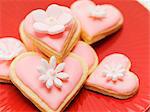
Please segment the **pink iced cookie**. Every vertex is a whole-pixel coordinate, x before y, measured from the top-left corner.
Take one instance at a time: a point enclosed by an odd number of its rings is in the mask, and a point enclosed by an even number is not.
[[[97,67],[98,63],[98,57],[95,51],[91,46],[86,43],[82,41],[79,41],[74,48],[72,52],[78,55],[79,56],[87,63],[88,67],[89,70],[87,71],[89,71],[88,74],[92,73],[95,68]]]
[[[67,8],[67,7],[54,4],[52,4],[45,10],[40,9],[34,10],[26,16],[20,27],[20,31],[21,37],[22,39],[22,36],[29,38],[34,44],[39,49],[45,54],[49,57],[52,55],[54,55],[60,59],[60,61],[63,57],[71,40],[74,39],[73,41],[75,42],[78,40],[80,32],[80,25],[74,18],[69,8]]]
[[[55,111],[59,112],[65,109],[70,102],[78,92],[85,82],[88,75],[87,74],[88,69],[87,66],[82,59],[78,56],[74,54],[71,54],[67,57],[66,57],[62,63],[56,64],[56,59],[53,55],[50,59],[49,62],[44,59],[36,53],[31,52],[29,53],[25,53],[19,56],[15,59],[11,65],[11,80],[22,93],[32,102],[42,111],[48,112],[49,111],[53,112]]]
[[[86,83],[86,88],[93,90],[106,95],[112,96],[116,98],[122,99],[126,99],[133,96],[137,91],[139,86],[139,80],[137,76],[132,72],[130,71],[131,63],[130,61],[125,55],[121,54],[111,54],[103,59],[102,61],[93,73],[91,74]]]
[[[83,40],[90,44],[91,44],[101,39],[110,34],[111,34],[116,31],[122,26],[123,22],[123,17],[119,10],[113,6],[109,4],[100,5],[96,5],[90,0],[78,0],[72,4],[71,9],[73,13],[79,20],[81,24],[82,30],[81,36]]]
[[[26,51],[24,45],[18,40],[14,38],[8,37],[4,38],[0,38],[0,82],[10,82],[9,75],[9,68],[11,63],[14,58],[23,52],[25,52]]]

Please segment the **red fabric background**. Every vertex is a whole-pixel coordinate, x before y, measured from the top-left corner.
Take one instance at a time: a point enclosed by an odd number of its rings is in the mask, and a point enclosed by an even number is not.
[[[94,0],[95,2],[100,4],[103,3],[109,3],[114,5],[120,9],[124,16],[125,20],[123,28],[118,32],[99,42],[93,45],[99,57],[99,61],[107,55],[115,52],[122,53],[126,54],[132,61],[132,66],[131,70],[135,72],[138,76],[140,80],[140,86],[138,94],[134,97],[127,100],[119,100],[109,97],[83,89],[81,91],[69,106],[66,110],[68,111],[81,112],[92,112],[90,111],[99,112],[105,112],[109,111],[114,112],[120,111],[123,112],[130,111],[137,112],[141,112],[145,110],[149,107],[150,103],[150,87],[149,52],[149,41],[150,35],[149,30],[150,32],[149,25],[149,12],[142,6],[136,2],[131,0]],[[19,38],[18,28],[20,23],[27,14],[32,10],[38,8],[42,8],[46,9],[47,6],[52,3],[57,3],[63,5],[69,6],[75,0],[0,0],[0,37],[7,36],[14,36]],[[0,84],[0,111],[5,111],[9,112],[16,111],[26,111],[30,112],[33,111],[37,111],[37,108],[18,91],[13,85],[5,84]]]

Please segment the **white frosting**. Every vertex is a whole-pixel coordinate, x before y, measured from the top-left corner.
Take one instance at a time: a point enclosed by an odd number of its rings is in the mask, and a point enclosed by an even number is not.
[[[32,12],[32,15],[35,22],[33,25],[34,30],[40,33],[45,33],[53,35],[56,34],[60,33],[64,31],[66,26],[64,26],[71,22],[72,18],[72,15],[68,13],[63,12],[62,8],[63,7],[55,4],[53,4],[48,7],[46,11],[39,9]],[[68,10],[69,10],[66,6],[65,8]]]
[[[49,63],[44,59],[42,57],[40,64],[37,69],[40,74],[39,80],[43,82],[44,83],[46,83],[46,87],[49,88],[50,88],[54,85],[59,88],[61,88],[63,84],[62,80],[63,81],[66,80],[70,77],[69,76],[67,73],[63,72],[62,73],[63,69],[64,71],[65,63],[61,63],[56,66],[56,60],[55,56],[52,56],[50,59]]]
[[[117,81],[118,79],[122,79],[122,78],[125,74],[126,70],[121,66],[123,65],[105,65],[104,68],[103,73],[105,78],[106,76],[107,80]]]
[[[105,8],[100,6],[101,5],[95,5],[97,6],[92,6],[88,7],[89,16],[95,18],[99,18],[97,19],[101,18],[104,18],[106,15],[106,9]]]
[[[18,55],[25,50],[24,47],[23,47],[21,42],[15,39],[11,38],[7,38],[7,39],[4,38],[0,40],[0,60],[11,60],[17,56]]]

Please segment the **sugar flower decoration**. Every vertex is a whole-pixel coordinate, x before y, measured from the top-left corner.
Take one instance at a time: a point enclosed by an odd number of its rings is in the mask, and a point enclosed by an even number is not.
[[[37,69],[40,74],[39,80],[46,84],[46,87],[49,88],[51,88],[54,84],[57,88],[61,88],[63,84],[62,80],[63,81],[64,81],[68,79],[69,77],[69,75],[67,73],[63,72],[65,65],[65,63],[61,63],[57,65],[56,64],[56,60],[55,56],[52,56],[49,61],[49,63],[44,59],[42,57],[40,64],[40,65]]]
[[[66,26],[66,25],[70,23],[72,19],[72,15],[69,13],[70,9],[66,7],[61,6],[54,4],[48,7],[46,11],[40,9],[33,11],[32,16],[33,16],[33,20],[35,21],[33,25],[33,27],[36,32],[49,34],[52,35],[60,33],[64,31]],[[64,10],[67,10],[65,13]],[[68,10],[68,14],[67,12]]]
[[[0,40],[0,60],[11,60],[21,53],[21,52],[25,51],[25,48],[23,47],[21,42],[15,39],[11,38],[7,39],[9,38],[4,39],[6,38]]]
[[[97,6],[92,6],[88,7],[89,15],[91,17],[101,19],[99,18],[104,18],[106,15],[106,9],[103,7],[99,5],[95,5]]]
[[[125,70],[126,72],[125,68],[122,67],[122,65],[114,65],[108,66],[110,65],[105,65],[104,68],[103,73],[105,77],[109,80],[116,81],[119,79],[123,79],[122,78],[125,74]]]

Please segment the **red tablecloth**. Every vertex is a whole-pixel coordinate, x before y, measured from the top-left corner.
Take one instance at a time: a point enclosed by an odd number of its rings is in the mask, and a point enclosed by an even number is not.
[[[125,20],[123,28],[118,32],[99,42],[93,45],[98,55],[100,60],[107,55],[116,52],[126,54],[130,58],[132,62],[132,66],[131,70],[135,72],[138,76],[140,80],[140,86],[138,94],[132,98],[125,100],[119,100],[83,89],[81,91],[77,96],[72,102],[66,110],[68,111],[91,112],[119,112],[117,111],[124,112],[128,111],[133,112],[141,112],[145,110],[149,107],[150,103],[150,77],[149,56],[149,47],[150,47],[148,42],[150,37],[149,20],[149,12],[142,6],[135,1],[129,0],[93,0],[97,3],[109,3],[114,5],[120,9],[124,16]],[[75,0],[0,0],[0,37],[7,36],[14,36],[17,38],[19,38],[18,28],[20,23],[27,14],[32,10],[38,8],[46,8],[49,4],[53,3],[57,3],[63,5],[69,6]],[[18,91],[13,85],[5,84],[0,84],[0,111],[6,112],[13,111],[26,111],[30,112],[38,109]]]

